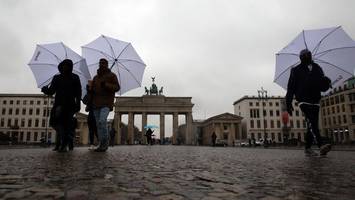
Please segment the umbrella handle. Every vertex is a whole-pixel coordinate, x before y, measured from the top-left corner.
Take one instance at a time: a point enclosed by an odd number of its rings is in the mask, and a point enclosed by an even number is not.
[[[110,68],[110,71],[116,63],[117,61],[117,60],[116,58]]]

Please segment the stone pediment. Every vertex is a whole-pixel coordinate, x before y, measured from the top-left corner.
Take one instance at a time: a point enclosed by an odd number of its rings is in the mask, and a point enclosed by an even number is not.
[[[207,119],[206,121],[219,120],[238,120],[238,121],[243,119],[243,118],[237,115],[229,113],[222,113],[224,114],[217,115]]]

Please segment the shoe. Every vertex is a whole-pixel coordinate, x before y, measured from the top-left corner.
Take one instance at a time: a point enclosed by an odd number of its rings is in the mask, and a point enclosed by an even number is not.
[[[324,156],[325,155],[331,150],[331,145],[329,144],[324,144],[326,145],[322,145],[320,148],[320,155]]]
[[[107,148],[103,148],[99,147],[95,149],[94,152],[106,152]]]
[[[94,145],[90,145],[89,150],[95,150],[95,146]]]
[[[305,155],[308,156],[312,156],[310,157],[314,156],[318,156],[318,153],[317,153],[310,148],[306,149],[305,150]]]

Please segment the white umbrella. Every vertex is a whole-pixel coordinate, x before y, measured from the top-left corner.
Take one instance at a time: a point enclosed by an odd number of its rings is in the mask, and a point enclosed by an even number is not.
[[[41,44],[37,45],[35,51],[31,60],[28,64],[33,73],[37,83],[37,88],[42,88],[42,87],[50,84],[54,75],[59,74],[58,67],[59,63],[66,59],[71,59],[74,65],[73,68],[73,72],[79,76],[81,82],[82,88],[82,98],[86,93],[86,84],[90,76],[86,63],[85,59],[62,43],[63,42],[57,42],[59,43]]]
[[[98,65],[100,59],[103,58],[107,59],[111,68],[112,72],[116,74],[121,88],[118,93],[121,95],[126,92],[133,89],[140,87],[142,81],[144,70],[146,66],[133,47],[130,43],[122,41],[102,35],[97,39],[82,47],[82,56],[86,59],[91,77],[94,77],[97,73]]]
[[[311,51],[314,62],[320,65],[326,76],[330,78],[334,88],[344,83],[349,78],[353,76],[355,64],[355,44],[350,36],[348,36],[341,26],[322,29],[306,30],[302,31],[294,40],[279,52],[276,55],[276,67],[274,81],[286,90],[291,68],[296,66],[300,63],[299,54],[301,50],[306,49]]]

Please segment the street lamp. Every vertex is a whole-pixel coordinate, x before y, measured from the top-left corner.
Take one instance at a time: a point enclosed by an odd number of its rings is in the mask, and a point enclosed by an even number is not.
[[[266,129],[265,125],[264,112],[265,114],[264,107],[265,100],[266,102],[268,98],[267,94],[267,90],[263,89],[263,87],[261,87],[261,90],[257,90],[258,94],[258,98],[259,102],[261,99],[262,105],[262,116],[263,124],[264,140],[264,144],[266,141]]]

